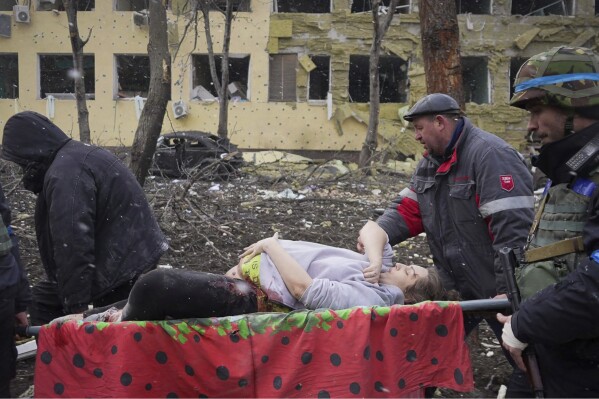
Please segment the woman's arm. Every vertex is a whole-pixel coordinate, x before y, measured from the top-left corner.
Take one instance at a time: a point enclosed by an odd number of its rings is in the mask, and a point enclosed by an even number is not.
[[[299,300],[307,289],[312,283],[312,279],[308,274],[287,252],[280,244],[278,240],[278,232],[275,235],[257,242],[245,248],[241,257],[249,256],[253,257],[263,252],[267,254],[279,272],[288,290],[295,298]]]

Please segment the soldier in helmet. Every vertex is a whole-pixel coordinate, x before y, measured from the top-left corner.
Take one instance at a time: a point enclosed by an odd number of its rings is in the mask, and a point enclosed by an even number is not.
[[[448,95],[436,93],[427,95],[418,101],[403,118],[413,124],[416,139],[423,144],[425,152],[413,175],[409,186],[400,193],[398,198],[376,222],[370,221],[361,229],[358,240],[358,250],[367,253],[371,264],[364,272],[368,281],[377,281],[380,274],[382,249],[387,242],[394,245],[425,231],[435,266],[439,272],[445,288],[457,290],[463,300],[491,298],[506,292],[505,282],[497,253],[503,247],[524,247],[529,227],[533,219],[534,201],[531,175],[521,155],[502,139],[475,126],[464,116],[457,102]],[[501,326],[493,317],[486,320],[497,336],[501,338]],[[469,318],[466,322],[467,333],[480,322],[481,318]],[[515,379],[525,380],[523,373],[516,373]],[[515,383],[513,379],[507,393],[511,395]]]
[[[529,235],[528,245],[524,254],[525,265],[520,269],[518,285],[526,298],[518,312],[510,317],[498,315],[498,319],[505,324],[503,329],[504,345],[522,366],[521,353],[529,342],[534,342],[546,396],[552,397],[599,397],[599,188],[599,57],[589,49],[576,47],[558,47],[531,57],[519,70],[515,83],[515,93],[509,104],[529,111],[528,131],[537,133],[542,145],[539,156],[533,163],[549,177],[549,181]]]

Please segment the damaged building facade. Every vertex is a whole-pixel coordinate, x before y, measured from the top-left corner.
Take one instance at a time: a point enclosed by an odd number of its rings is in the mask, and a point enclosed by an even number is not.
[[[230,75],[229,136],[241,149],[266,149],[328,151],[360,151],[367,130],[369,89],[368,66],[372,29],[370,0],[248,0],[235,3],[236,18],[233,24],[229,65]],[[508,106],[513,78],[522,62],[530,56],[558,45],[598,46],[599,0],[454,0],[457,6],[460,33],[466,112],[479,126],[500,136],[522,149],[524,141],[526,113]],[[105,146],[131,145],[149,85],[148,30],[144,0],[79,0],[78,21],[81,37],[91,36],[85,48],[84,69],[92,142]],[[77,139],[77,112],[71,75],[72,62],[67,19],[60,0],[0,0],[0,127],[14,112],[33,110],[47,115]],[[426,93],[417,0],[402,0],[384,42],[380,64],[381,100],[380,143],[408,155],[421,152],[421,147],[401,122],[400,112]],[[171,96],[162,131],[195,130],[215,132],[218,125],[218,104],[208,65],[207,47],[200,21],[197,40],[194,31],[184,33],[188,18],[182,6],[186,0],[171,0],[169,12],[169,41],[173,55]],[[216,52],[222,47],[222,15],[213,11],[211,18]]]

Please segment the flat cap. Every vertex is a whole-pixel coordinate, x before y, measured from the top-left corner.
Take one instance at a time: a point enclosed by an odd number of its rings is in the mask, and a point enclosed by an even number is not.
[[[407,121],[412,122],[417,117],[424,115],[449,114],[462,114],[461,110],[456,100],[448,95],[440,93],[434,93],[426,96],[417,101],[414,105],[403,118]]]

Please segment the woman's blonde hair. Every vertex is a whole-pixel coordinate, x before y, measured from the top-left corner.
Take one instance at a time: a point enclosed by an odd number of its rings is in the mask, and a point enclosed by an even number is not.
[[[415,283],[404,290],[405,304],[412,304],[429,300],[435,301],[436,300],[458,300],[457,292],[452,290],[450,291],[445,290],[442,285],[441,278],[435,267],[429,267],[427,277],[417,279]]]

